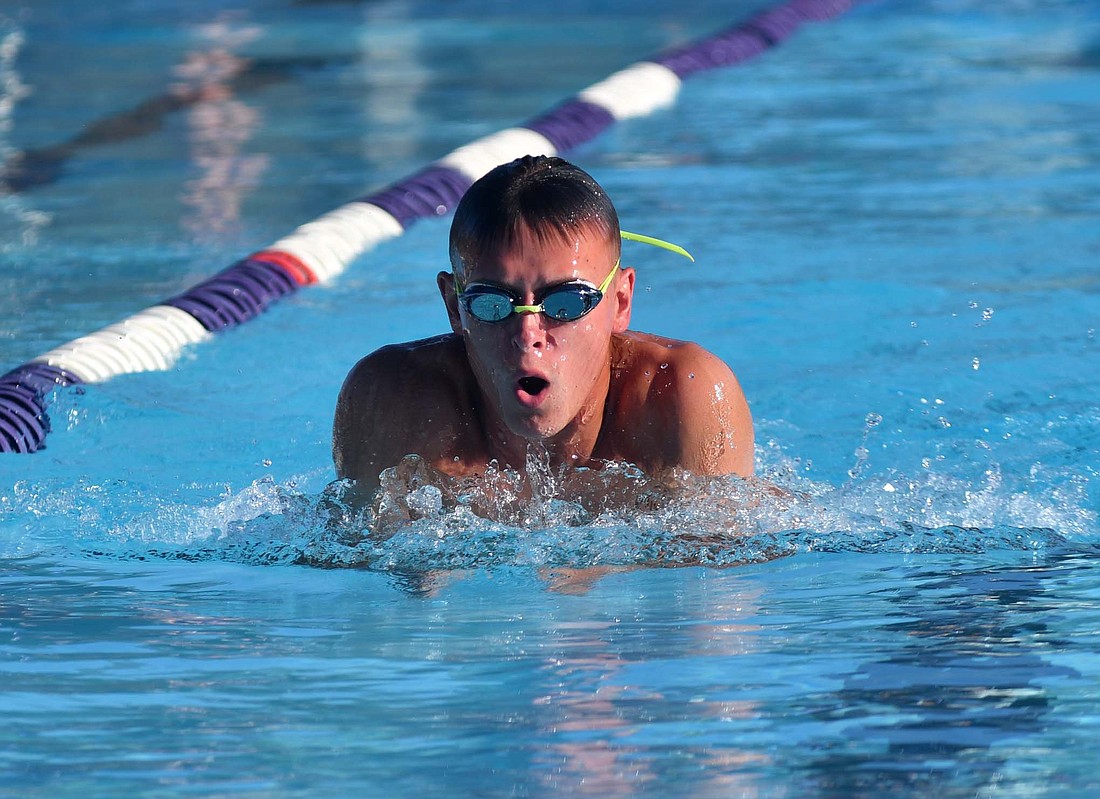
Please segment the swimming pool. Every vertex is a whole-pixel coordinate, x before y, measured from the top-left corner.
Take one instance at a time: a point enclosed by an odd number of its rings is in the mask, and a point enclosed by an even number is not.
[[[446,219],[426,221],[366,254],[331,285],[304,289],[251,322],[188,350],[176,365],[57,394],[47,448],[31,456],[0,456],[0,794],[16,796],[612,796],[1082,796],[1098,791],[1100,407],[1097,372],[1100,13],[1080,3],[945,3],[869,3],[737,68],[692,77],[672,109],[618,124],[569,155],[609,188],[627,228],[676,239],[695,254],[694,266],[640,252],[635,327],[703,342],[735,367],[757,419],[758,471],[796,496],[731,512],[747,496],[736,482],[705,484],[667,511],[575,523],[569,508],[545,502],[529,526],[484,523],[460,513],[431,516],[378,546],[331,537],[317,499],[332,476],[328,438],[335,393],[352,362],[378,345],[444,330],[432,279],[445,260]],[[532,14],[492,3],[125,2],[103,10],[59,0],[8,4],[0,14],[0,151],[32,165],[0,199],[0,372],[171,296],[332,208],[411,173],[464,143],[525,120],[628,64],[746,17],[761,3],[566,3]],[[643,562],[655,552],[739,566],[632,569],[582,583],[568,569]],[[172,104],[176,85],[201,86],[194,103]],[[737,535],[701,545],[697,534],[725,525]]]

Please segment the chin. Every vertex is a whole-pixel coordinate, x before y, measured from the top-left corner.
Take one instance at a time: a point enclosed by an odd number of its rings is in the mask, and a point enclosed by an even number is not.
[[[529,441],[542,443],[556,436],[563,429],[565,425],[555,424],[553,420],[539,415],[515,417],[510,420],[508,426],[512,433]]]

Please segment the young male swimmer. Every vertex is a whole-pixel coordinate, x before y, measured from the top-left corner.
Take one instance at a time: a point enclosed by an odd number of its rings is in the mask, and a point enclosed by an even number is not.
[[[586,172],[560,158],[527,156],[494,169],[468,189],[456,210],[450,233],[451,270],[436,277],[453,332],[439,337],[387,346],[363,358],[349,373],[339,396],[334,425],[333,451],[337,477],[355,480],[354,495],[368,500],[380,486],[380,473],[412,455],[442,475],[455,477],[484,474],[491,464],[523,470],[531,444],[544,448],[552,468],[587,467],[594,470],[609,462],[631,462],[653,478],[677,468],[699,475],[736,474],[747,477],[753,470],[753,426],[747,403],[735,376],[723,361],[696,344],[629,330],[636,272],[620,263],[621,239],[645,241],[678,250],[676,246],[620,231],[617,213],[605,190]]]

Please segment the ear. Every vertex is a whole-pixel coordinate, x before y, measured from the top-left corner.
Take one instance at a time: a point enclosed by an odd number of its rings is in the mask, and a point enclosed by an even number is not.
[[[451,328],[454,333],[460,335],[462,331],[461,321],[459,313],[458,299],[454,276],[451,272],[442,271],[437,274],[437,285],[446,307]]]
[[[628,329],[631,317],[632,301],[635,283],[635,270],[631,267],[622,267],[613,284],[613,290],[610,297],[614,302],[614,315],[613,332],[618,333],[624,332]]]

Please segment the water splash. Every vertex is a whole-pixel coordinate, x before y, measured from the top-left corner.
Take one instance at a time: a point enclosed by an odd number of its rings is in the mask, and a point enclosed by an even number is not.
[[[267,475],[242,488],[205,485],[183,486],[170,500],[160,499],[160,490],[131,481],[17,484],[0,495],[0,555],[13,556],[55,549],[119,558],[160,558],[361,568],[401,573],[518,566],[535,568],[679,565],[734,566],[815,551],[913,554],[1100,550],[1096,505],[1099,476],[1076,467],[1035,464],[1029,474],[1006,473],[993,463],[976,477],[955,476],[946,462],[908,474],[896,469],[874,471],[865,457],[857,474],[839,486],[809,478],[802,463],[766,448],[760,478],[700,477],[678,472],[657,481],[626,463],[613,463],[600,470],[553,468],[546,452],[533,448],[522,471],[495,466],[479,477],[447,478],[412,456],[383,475],[380,496],[371,508],[356,507],[345,483],[334,483],[321,492],[302,491],[299,485],[317,485],[324,471],[279,483]],[[867,433],[880,424],[878,415],[867,416]]]

